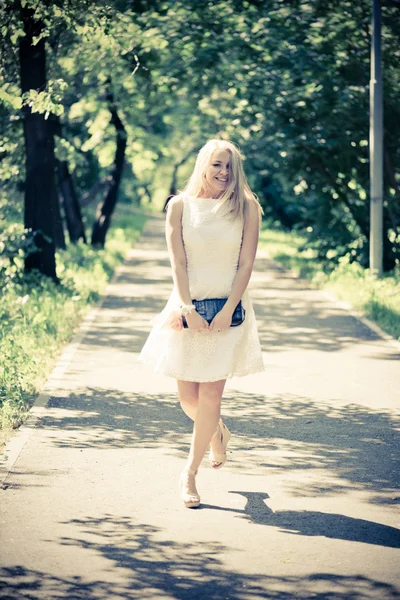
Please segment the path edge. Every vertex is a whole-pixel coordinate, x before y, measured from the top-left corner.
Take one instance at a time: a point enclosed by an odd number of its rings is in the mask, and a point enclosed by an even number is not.
[[[296,279],[304,283],[310,289],[314,289],[319,291],[324,294],[326,298],[338,308],[344,311],[359,321],[391,345],[398,350],[400,350],[400,341],[393,336],[387,333],[377,324],[368,318],[360,312],[355,310],[349,302],[340,299],[332,292],[326,289],[320,288],[308,280],[301,277],[293,270],[286,267],[271,257],[267,250],[263,249],[258,255],[268,259],[279,268],[279,270],[289,273]]]
[[[117,282],[122,273],[126,262],[130,259],[142,237],[151,218],[149,217],[135,243],[130,249],[122,263],[118,265],[97,302],[89,311],[82,321],[79,327],[63,350],[53,369],[46,380],[34,403],[28,412],[25,420],[16,433],[12,435],[5,445],[0,458],[0,489],[7,489],[6,481],[36,425],[46,408],[51,395],[51,391],[59,385],[60,381],[71,362],[79,346],[88,332],[99,311],[100,311],[112,288]]]
[[[400,350],[400,342],[395,338],[381,329],[381,327],[371,320],[353,308],[350,303],[339,299],[331,292],[327,290],[320,290],[327,296],[330,301],[334,303],[338,307],[345,311],[358,320],[374,332],[380,337],[391,344],[396,349]]]

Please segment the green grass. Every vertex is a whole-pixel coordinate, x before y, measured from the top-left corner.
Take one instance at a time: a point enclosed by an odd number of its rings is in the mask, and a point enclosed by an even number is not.
[[[302,249],[307,246],[306,239],[299,235],[271,229],[263,229],[260,234],[260,247],[267,251],[270,257],[292,271],[298,276],[308,280],[317,286],[333,293],[337,298],[350,304],[354,310],[375,322],[386,332],[395,338],[400,340],[400,270],[389,273],[379,280],[371,278],[368,269],[364,269],[357,262],[350,263],[347,256],[340,259],[337,267],[327,273],[323,264],[317,259],[316,252],[310,248]]]
[[[116,268],[123,260],[139,236],[146,219],[145,215],[132,213],[128,205],[119,205],[107,236],[105,249],[97,250],[82,243],[75,245],[69,244],[66,250],[57,252],[57,273],[62,283],[58,285],[42,276],[27,276],[18,282],[11,283],[2,293],[0,302],[0,446],[7,438],[11,430],[21,424],[54,365],[63,347],[69,340],[92,305],[99,299]],[[93,219],[91,213],[87,218]]]

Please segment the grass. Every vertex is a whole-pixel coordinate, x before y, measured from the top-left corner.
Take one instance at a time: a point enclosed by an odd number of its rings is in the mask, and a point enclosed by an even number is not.
[[[102,294],[115,269],[123,260],[139,236],[146,219],[144,215],[132,212],[128,205],[119,205],[116,210],[107,238],[105,249],[98,250],[82,243],[74,245],[69,244],[66,250],[57,252],[57,274],[61,281],[59,285],[41,276],[29,275],[7,286],[0,299],[0,446],[5,442],[12,430],[21,424],[65,345],[69,341],[85,315]],[[85,218],[94,218],[92,213]]]
[[[364,269],[357,262],[350,263],[347,255],[341,258],[337,267],[329,272],[324,271],[324,266],[317,258],[315,251],[310,248],[303,249],[306,245],[306,239],[299,235],[271,229],[263,229],[260,234],[260,247],[266,250],[270,257],[295,273],[295,275],[308,280],[317,286],[333,293],[337,298],[350,304],[354,310],[378,324],[384,331],[398,340],[400,339],[400,270],[386,274],[379,280],[371,278],[368,269]]]

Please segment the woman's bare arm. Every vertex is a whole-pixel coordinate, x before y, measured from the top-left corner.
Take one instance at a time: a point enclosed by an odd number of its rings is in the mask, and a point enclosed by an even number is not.
[[[166,237],[168,249],[172,270],[173,281],[177,290],[180,300],[183,305],[191,305],[192,301],[190,291],[187,270],[187,262],[182,235],[182,226],[183,198],[175,197],[170,201],[168,205],[166,225]],[[208,329],[208,323],[194,310],[185,316],[189,328],[196,330]]]
[[[246,289],[250,279],[253,267],[257,249],[259,235],[260,219],[258,205],[254,202],[250,202],[248,206],[244,227],[242,244],[240,253],[238,269],[234,279],[227,303],[233,314],[235,308],[242,297]]]
[[[242,244],[239,259],[238,269],[234,279],[228,299],[222,310],[216,316],[210,326],[210,329],[225,329],[230,326],[232,315],[243,294],[246,289],[250,279],[256,254],[258,242],[260,222],[260,215],[259,208],[255,202],[249,202],[248,208],[245,219]]]
[[[182,224],[183,198],[175,197],[168,204],[166,224],[166,236],[167,244],[172,270],[172,277],[180,299],[183,305],[190,305],[192,301],[189,288],[189,284],[187,270],[187,264],[186,255],[183,243],[182,234]]]

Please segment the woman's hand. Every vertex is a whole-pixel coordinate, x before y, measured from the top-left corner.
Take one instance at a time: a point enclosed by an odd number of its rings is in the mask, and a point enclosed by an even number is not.
[[[215,331],[220,331],[229,329],[231,325],[232,319],[232,312],[224,306],[215,316],[209,327],[210,330]]]
[[[179,330],[183,329],[182,317],[180,311],[176,310],[172,312],[171,313],[166,323],[167,327],[169,327],[174,330]]]
[[[194,310],[190,311],[185,317],[189,328],[195,331],[199,331],[208,330],[209,328],[208,322],[204,319]]]

